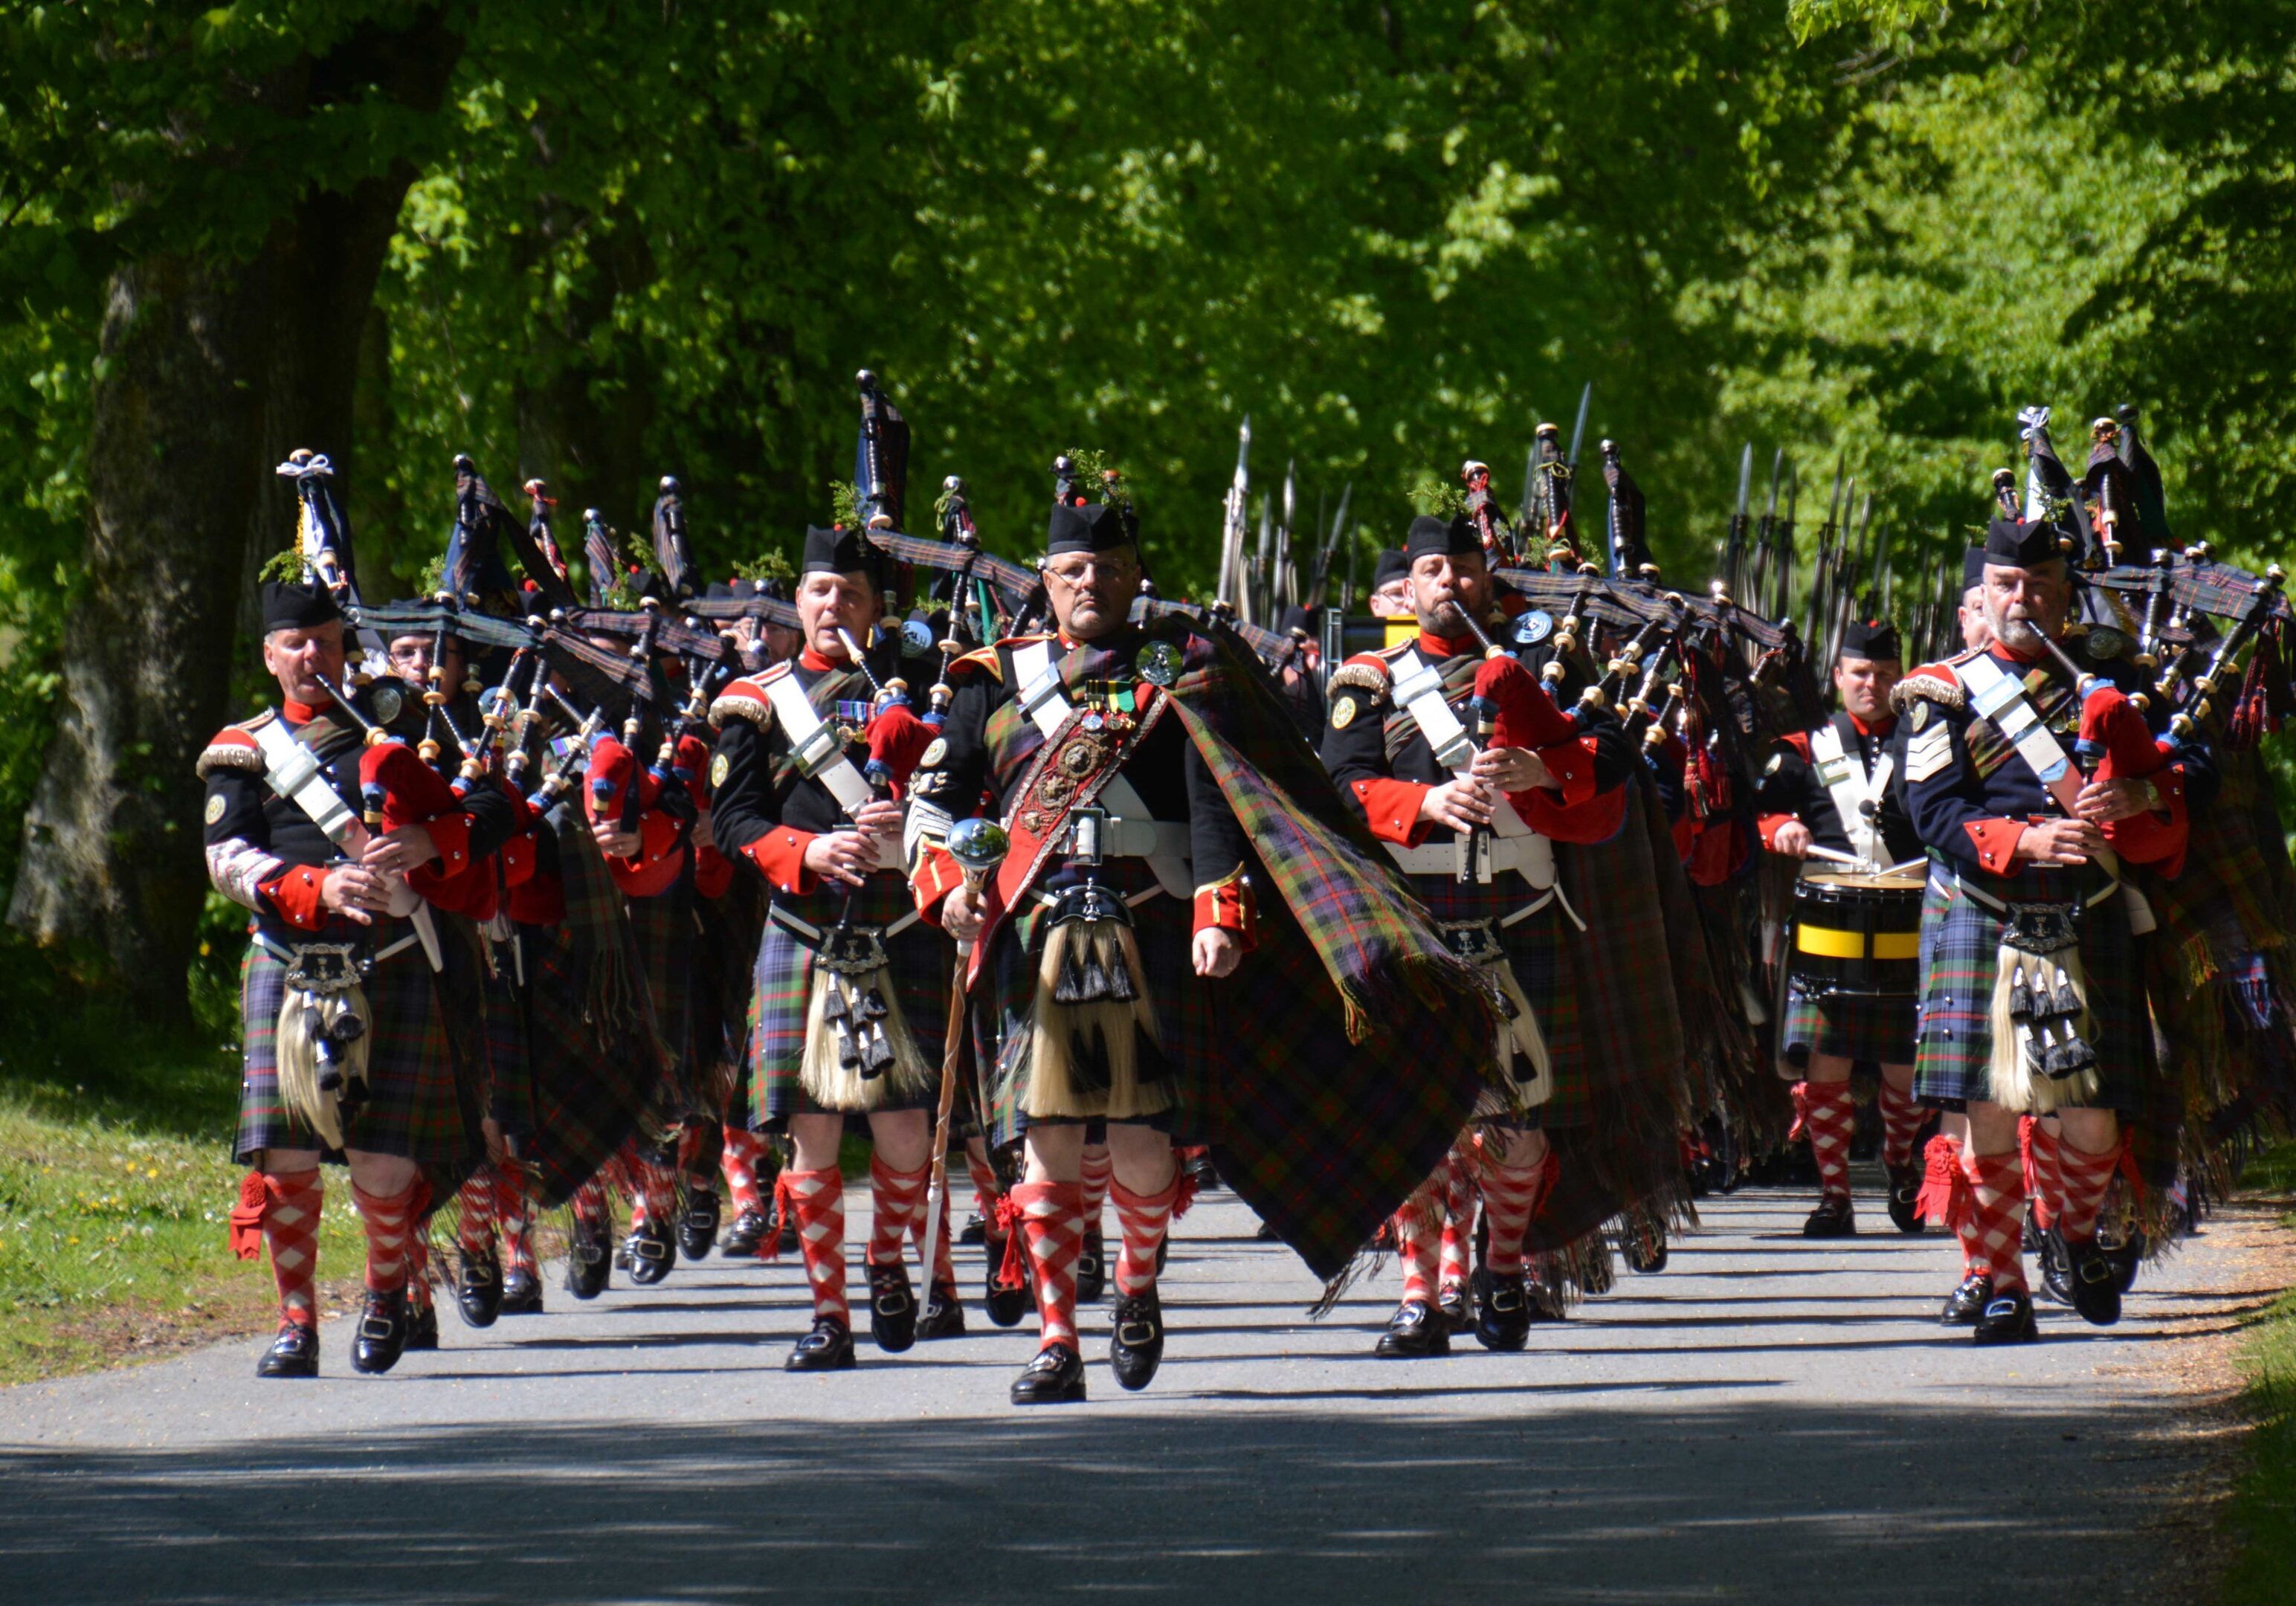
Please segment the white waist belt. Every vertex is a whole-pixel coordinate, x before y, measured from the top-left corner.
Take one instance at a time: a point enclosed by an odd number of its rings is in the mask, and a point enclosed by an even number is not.
[[[1554,862],[1551,846],[1546,839],[1533,835],[1505,836],[1494,834],[1487,839],[1488,866],[1493,876],[1520,872],[1533,890],[1543,891],[1554,884]],[[1388,840],[1382,843],[1398,869],[1409,875],[1456,876],[1460,861],[1460,846],[1456,840],[1409,847]]]

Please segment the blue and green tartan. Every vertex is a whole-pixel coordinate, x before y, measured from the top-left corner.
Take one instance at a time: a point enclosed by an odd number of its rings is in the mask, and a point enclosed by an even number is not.
[[[1510,873],[1488,883],[1461,882],[1448,876],[1414,875],[1410,885],[1437,922],[1488,922],[1544,1036],[1553,1069],[1553,1092],[1548,1101],[1529,1111],[1521,1124],[1532,1129],[1584,1126],[1589,1115],[1588,1062],[1579,1014],[1572,955],[1563,939],[1565,918],[1557,901],[1504,930],[1496,922],[1539,897],[1520,876]],[[1487,1053],[1483,1066],[1487,1080],[1496,1086],[1500,1080],[1494,1058]]]
[[[749,1117],[754,1128],[780,1130],[791,1115],[823,1112],[800,1083],[814,971],[814,952],[784,928],[768,918],[757,949],[747,1060],[750,1101]],[[955,955],[954,946],[936,927],[921,920],[885,943],[898,1006],[933,1074],[916,1093],[889,1096],[878,1108],[884,1112],[936,1107]],[[851,919],[859,925],[884,928],[916,908],[907,877],[896,870],[873,873],[852,898]],[[824,932],[836,925],[846,905],[844,890],[825,887],[809,894],[774,894],[775,903]]]
[[[1923,995],[1917,1030],[1915,1094],[1926,1102],[1951,1106],[1989,1099],[1990,1015],[2004,920],[1954,887],[1950,873],[1933,864],[1924,896],[1920,938]],[[2117,895],[2086,911],[2079,922],[2079,948],[2092,1019],[2099,1086],[2088,1104],[2131,1114],[2147,1114],[2157,1092],[2158,1072],[2136,939],[2129,929],[2124,899]],[[2101,873],[2091,867],[2066,870],[2025,866],[2012,877],[1968,877],[1984,893],[2002,902],[2076,902],[2098,889]]]
[[[368,1100],[344,1119],[345,1148],[451,1167],[482,1153],[478,1134],[466,1119],[453,1053],[432,973],[419,943],[376,965],[363,984],[369,1012]],[[266,1148],[313,1149],[320,1141],[284,1103],[277,1077],[276,1029],[285,992],[286,965],[266,947],[251,942],[242,964],[243,1081],[234,1159],[252,1165]],[[367,930],[336,918],[308,940],[329,943],[362,940]],[[392,922],[382,926],[384,946],[407,929]]]

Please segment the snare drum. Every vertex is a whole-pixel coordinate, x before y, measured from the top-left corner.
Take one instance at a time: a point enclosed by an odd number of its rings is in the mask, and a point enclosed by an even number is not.
[[[1795,929],[1791,974],[1793,988],[1809,996],[1915,997],[1918,991],[1919,931],[1924,882],[1918,875],[1878,875],[1843,872],[1811,872],[1797,882],[1794,894]]]

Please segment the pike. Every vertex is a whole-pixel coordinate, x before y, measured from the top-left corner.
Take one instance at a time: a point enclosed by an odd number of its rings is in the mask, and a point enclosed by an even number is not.
[[[1296,521],[1296,459],[1288,463],[1282,492],[1283,506],[1275,561],[1276,571],[1270,601],[1269,621],[1274,622],[1279,615],[1278,603],[1286,608],[1299,601],[1293,541]]]
[[[1255,553],[1250,564],[1249,594],[1250,609],[1245,617],[1246,622],[1258,624],[1265,621],[1268,610],[1273,531],[1270,498],[1264,493],[1260,498],[1258,537]]]
[[[1751,573],[1743,578],[1742,591],[1756,612],[1762,612],[1774,532],[1776,525],[1779,483],[1784,469],[1784,452],[1782,447],[1775,450],[1767,490],[1765,511],[1758,521],[1753,542]]]
[[[1773,619],[1784,619],[1791,589],[1799,504],[1799,470],[1789,465],[1787,512],[1772,531],[1775,548],[1772,564],[1772,595],[1766,614]]]
[[[1844,463],[1838,454],[1827,515],[1819,533],[1809,594],[1803,614],[1803,638],[1816,639],[1827,605],[1827,592],[1840,569],[1841,532],[1841,514],[1844,484]]]
[[[1241,613],[1249,604],[1240,594],[1245,578],[1243,553],[1246,528],[1246,505],[1249,488],[1248,455],[1252,435],[1248,414],[1240,426],[1236,466],[1225,503],[1218,597],[1218,602],[1233,613]]]
[[[1718,572],[1726,587],[1734,592],[1738,587],[1739,569],[1743,561],[1745,545],[1750,526],[1749,513],[1753,452],[1751,441],[1742,446],[1734,511],[1729,521],[1723,552],[1718,565]]]
[[[1352,484],[1349,480],[1343,488],[1342,497],[1328,534],[1318,553],[1313,572],[1310,589],[1305,605],[1311,611],[1325,605],[1332,561],[1342,533],[1346,529],[1351,502]],[[1348,602],[1352,602],[1354,553],[1352,541],[1349,549],[1349,576]]]
[[[593,608],[605,608],[607,595],[619,583],[621,562],[612,533],[596,507],[585,509],[585,554]]]

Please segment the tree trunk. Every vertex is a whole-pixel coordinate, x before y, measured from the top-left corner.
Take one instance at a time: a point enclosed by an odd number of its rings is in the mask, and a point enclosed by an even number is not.
[[[259,484],[250,471],[259,436],[261,392],[248,380],[264,368],[272,275],[268,255],[241,267],[168,258],[123,266],[109,282],[87,462],[89,518],[86,583],[61,642],[65,694],[45,772],[26,819],[24,849],[8,918],[45,945],[61,945],[77,970],[112,970],[138,1003],[174,1019],[184,1011],[185,973],[205,889],[193,764],[224,710],[249,521]]]
[[[416,169],[404,160],[340,191],[308,191],[279,217],[261,253],[246,264],[195,257],[149,258],[119,269],[109,282],[88,458],[89,541],[86,583],[62,634],[64,692],[56,734],[25,826],[25,848],[7,918],[90,976],[109,971],[148,1018],[184,1019],[186,975],[206,889],[193,764],[203,744],[227,718],[234,650],[258,555],[284,546],[293,528],[293,501],[271,471],[293,446],[307,445],[348,468],[357,344],[398,208]],[[378,88],[405,107],[435,113],[461,46],[438,11],[419,13],[399,32],[362,29],[299,75],[300,103],[312,109]]]

